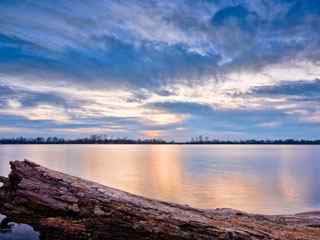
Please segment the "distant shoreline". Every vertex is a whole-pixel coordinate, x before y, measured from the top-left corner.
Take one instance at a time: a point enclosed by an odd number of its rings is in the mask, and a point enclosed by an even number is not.
[[[88,145],[97,144],[101,145],[120,144],[126,145],[130,144],[145,145],[320,145],[320,139],[316,139],[312,140],[308,139],[265,139],[256,139],[234,140],[227,140],[211,139],[205,136],[200,136],[193,138],[189,141],[184,141],[166,140],[154,138],[150,139],[140,139],[118,138],[114,138],[103,135],[93,135],[88,137],[72,139],[68,139],[55,137],[46,137],[48,138],[40,137],[28,138],[24,137],[8,138],[0,138],[0,145],[8,145],[21,144],[19,145],[31,144],[44,145],[42,144],[52,145],[65,144],[63,145],[72,144],[84,144]]]
[[[0,143],[0,145],[320,145],[320,143],[182,143],[177,142],[173,143]]]

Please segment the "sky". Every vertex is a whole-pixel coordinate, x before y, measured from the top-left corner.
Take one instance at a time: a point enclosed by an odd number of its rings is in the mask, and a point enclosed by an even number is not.
[[[205,135],[212,139],[241,139],[256,138],[260,139],[289,138],[317,139],[320,134],[320,0],[123,0],[0,0],[0,137],[33,136],[56,136],[72,138],[105,133],[108,137],[153,138],[187,140],[198,135]]]

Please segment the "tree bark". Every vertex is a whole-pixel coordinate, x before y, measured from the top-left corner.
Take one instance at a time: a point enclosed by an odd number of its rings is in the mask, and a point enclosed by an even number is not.
[[[269,239],[288,240],[320,240],[320,216],[318,212],[286,216],[273,216],[255,215],[229,209],[223,209],[207,210],[192,208],[188,206],[153,200],[138,196],[48,169],[26,160],[11,162],[11,172],[8,178],[0,178],[4,185],[0,189],[0,212],[9,216],[16,221],[30,224],[41,233],[41,239],[110,239],[114,240],[131,239],[152,239],[175,240],[201,239],[232,240],[265,240]]]

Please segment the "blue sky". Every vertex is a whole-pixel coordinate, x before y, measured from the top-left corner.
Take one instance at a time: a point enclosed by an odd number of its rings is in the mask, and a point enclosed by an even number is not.
[[[0,137],[13,136],[57,136],[76,137],[100,133],[115,137],[158,137],[166,139],[187,140],[196,135],[206,135],[211,138],[232,139],[259,138],[320,138],[320,0],[288,0],[177,0],[173,1],[159,0],[79,0],[75,1],[49,0],[1,0],[0,5]]]

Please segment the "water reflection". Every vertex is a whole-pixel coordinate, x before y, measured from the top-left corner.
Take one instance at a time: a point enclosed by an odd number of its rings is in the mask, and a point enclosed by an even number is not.
[[[320,167],[320,161],[316,160],[320,152],[320,146],[260,146],[218,145],[214,146],[142,145],[52,145],[24,146],[0,146],[0,175],[8,175],[8,161],[15,159],[30,159],[48,167],[141,195],[153,198],[181,203],[203,208],[229,207],[247,211],[271,214],[276,213],[290,213],[313,210],[320,207],[320,194],[318,190],[320,186],[320,178],[318,174]]]
[[[6,221],[7,219],[5,216],[0,214],[0,239],[3,240],[39,240],[39,236],[40,236],[38,232],[34,231],[32,227],[28,225],[24,224],[17,224],[10,221]]]

